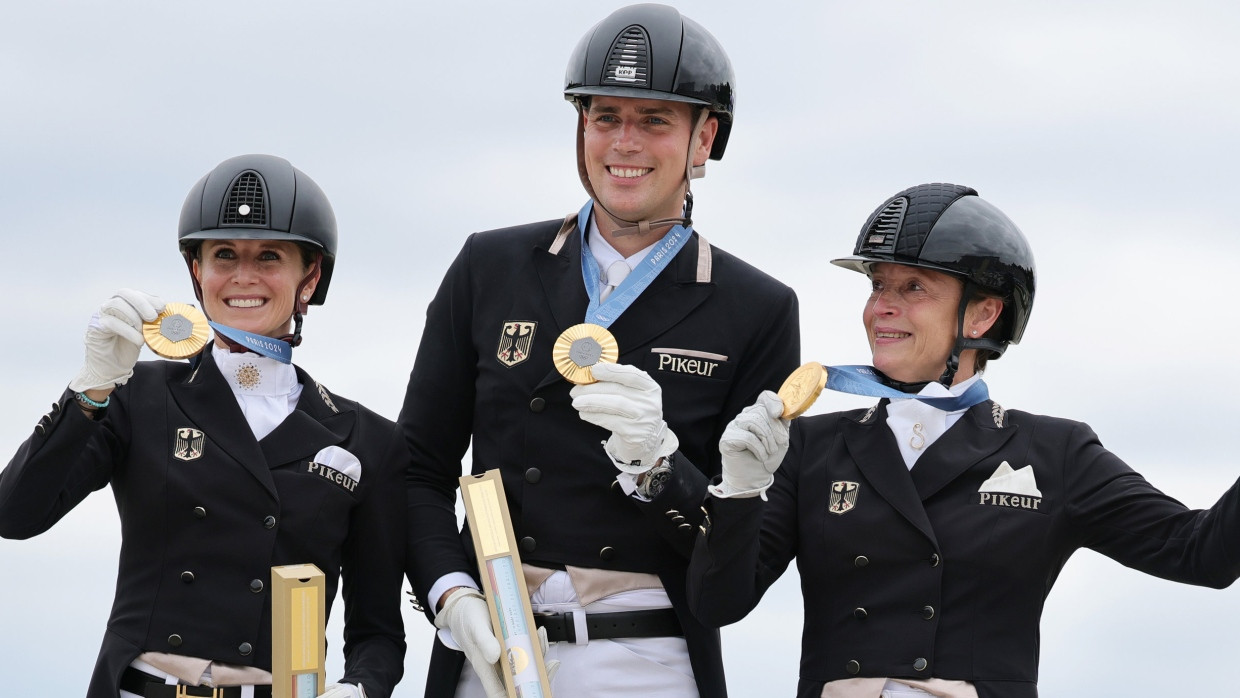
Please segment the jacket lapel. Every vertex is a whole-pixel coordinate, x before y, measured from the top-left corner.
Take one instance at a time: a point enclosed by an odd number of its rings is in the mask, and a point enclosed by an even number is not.
[[[888,400],[883,399],[878,408],[863,422],[845,421],[843,429],[845,444],[855,464],[878,494],[937,546],[937,541],[919,496],[892,435],[885,422]]]
[[[969,409],[961,418],[927,449],[917,462],[912,471],[912,479],[921,500],[927,499],[978,463],[999,450],[1010,440],[1017,430],[1015,424],[1000,428],[996,423],[992,414],[993,401],[985,401]]]
[[[296,408],[282,423],[259,443],[269,468],[274,468],[291,463],[311,459],[326,446],[339,444],[346,441],[356,422],[356,411],[347,405],[340,406],[327,391],[298,367],[298,378],[303,388]]]
[[[616,338],[622,353],[629,349],[649,345],[658,337],[677,325],[714,293],[714,282],[699,282],[697,278],[700,236],[695,231],[670,264],[613,324],[610,329]]]
[[[581,267],[581,235],[574,231],[569,233],[562,247],[554,254],[549,249],[553,239],[548,239],[546,245],[540,245],[533,250],[535,268],[555,324],[554,332],[557,336],[566,329],[583,321],[589,300],[585,290]]]
[[[276,490],[261,449],[242,413],[230,388],[214,361],[210,346],[200,356],[199,364],[186,381],[170,381],[168,387],[172,399],[189,420],[192,426],[202,431],[205,436],[258,480],[275,498]]]

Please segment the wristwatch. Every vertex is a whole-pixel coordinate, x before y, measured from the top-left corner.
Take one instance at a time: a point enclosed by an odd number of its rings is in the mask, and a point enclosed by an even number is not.
[[[671,476],[674,468],[673,454],[669,454],[658,462],[650,470],[646,472],[642,481],[637,487],[636,492],[648,500],[652,500],[662,492]]]

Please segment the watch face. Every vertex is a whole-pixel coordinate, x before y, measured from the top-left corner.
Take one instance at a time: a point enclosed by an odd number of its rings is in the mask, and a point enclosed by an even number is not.
[[[670,468],[662,468],[650,471],[643,483],[642,489],[644,494],[649,498],[653,498],[659,494],[664,488],[671,474]]]

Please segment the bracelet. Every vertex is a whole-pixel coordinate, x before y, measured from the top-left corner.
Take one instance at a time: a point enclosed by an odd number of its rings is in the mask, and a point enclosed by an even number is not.
[[[93,400],[80,391],[75,394],[75,399],[84,405],[92,409],[105,409],[110,403],[110,395],[106,396],[104,401],[100,402]]]

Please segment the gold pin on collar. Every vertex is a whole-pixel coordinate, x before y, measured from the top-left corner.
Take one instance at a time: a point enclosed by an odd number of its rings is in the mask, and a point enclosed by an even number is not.
[[[607,329],[593,323],[583,323],[568,328],[558,337],[553,347],[553,361],[556,368],[568,381],[580,385],[596,382],[590,370],[592,366],[600,362],[615,363],[619,356],[618,345],[614,337]]]
[[[785,381],[778,391],[778,395],[783,403],[784,407],[782,418],[787,419],[792,419],[801,415],[811,407],[821,393],[826,384],[828,375],[827,369],[817,362],[811,362],[806,363],[793,372]]]
[[[153,321],[142,324],[145,343],[157,354],[163,357],[176,360],[188,358],[201,350],[208,343],[210,331],[207,319],[203,313],[193,306],[181,303],[167,303],[161,313]]]

